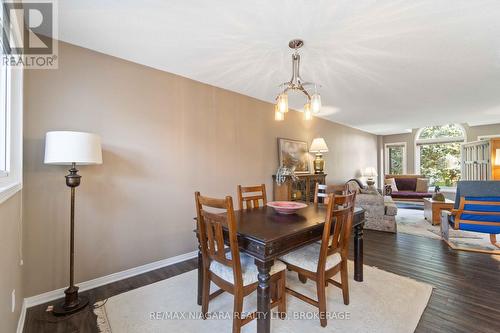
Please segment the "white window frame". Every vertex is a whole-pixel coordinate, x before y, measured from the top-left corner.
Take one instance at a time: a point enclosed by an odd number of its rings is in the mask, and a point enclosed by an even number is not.
[[[5,94],[0,93],[0,178],[8,177],[8,161],[9,151],[8,147],[9,127],[9,111],[7,103],[8,103],[8,92],[10,79],[9,76],[9,72],[8,68],[0,65],[0,91],[4,88],[7,90]]]
[[[0,203],[5,201],[22,189],[22,125],[23,121],[22,117],[23,103],[23,75],[22,68],[15,68],[7,67],[8,72],[8,77],[6,109],[6,172],[3,172],[0,178]]]
[[[403,159],[403,174],[407,174],[407,143],[405,142],[397,142],[393,143],[386,143],[384,146],[384,154],[385,158],[384,167],[385,174],[389,174],[390,170],[389,169],[389,149],[392,147],[403,147],[403,155],[402,153]]]
[[[415,155],[414,160],[415,174],[420,174],[420,150],[422,145],[435,144],[442,144],[458,142],[461,143],[467,143],[467,134],[466,129],[463,125],[459,124],[453,124],[461,128],[463,135],[462,137],[447,137],[437,138],[419,139],[420,136],[423,130],[430,126],[423,127],[418,130],[415,135],[414,142],[415,147],[414,148]]]
[[[22,171],[23,123],[23,68],[20,66],[12,67],[7,65],[7,87],[6,100],[2,102],[6,111],[5,134],[5,153],[6,165],[0,178],[0,204],[8,199],[22,189]],[[0,15],[3,15],[4,5],[0,6]],[[14,33],[17,33],[18,29],[13,29]]]

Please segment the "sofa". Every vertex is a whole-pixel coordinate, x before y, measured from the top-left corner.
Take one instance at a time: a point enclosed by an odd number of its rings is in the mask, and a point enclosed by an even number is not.
[[[368,190],[358,179],[351,179],[346,184],[349,191],[356,192],[356,205],[366,210],[365,213],[366,221],[364,227],[365,229],[369,229],[388,232],[397,232],[396,218],[397,212],[397,207],[396,205],[390,196],[385,196],[378,191],[374,191]]]
[[[399,201],[412,201],[416,202],[423,201],[424,198],[432,198],[433,193],[428,191],[428,179],[421,175],[393,175],[389,174],[385,175],[386,183],[386,195],[390,195],[394,200]],[[425,183],[426,181],[427,185],[422,187],[425,189],[417,191],[417,182]],[[395,182],[396,189],[391,187],[387,182],[393,178]]]

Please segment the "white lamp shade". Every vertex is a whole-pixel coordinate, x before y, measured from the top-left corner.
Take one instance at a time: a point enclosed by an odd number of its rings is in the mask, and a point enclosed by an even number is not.
[[[364,169],[362,173],[362,176],[367,177],[378,177],[376,169],[373,167],[368,167]]]
[[[326,143],[324,139],[322,138],[316,138],[312,141],[309,152],[318,153],[328,152],[328,148]]]
[[[58,165],[70,165],[74,163],[81,165],[102,164],[102,159],[101,140],[99,136],[95,134],[82,132],[62,131],[52,131],[46,133],[45,148],[45,154],[44,163]]]

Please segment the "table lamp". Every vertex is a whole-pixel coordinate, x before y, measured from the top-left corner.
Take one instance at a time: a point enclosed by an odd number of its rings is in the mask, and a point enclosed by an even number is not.
[[[312,153],[316,153],[316,157],[313,163],[314,165],[315,174],[323,174],[324,166],[325,163],[322,157],[322,153],[328,152],[328,148],[324,139],[322,138],[316,138],[312,141],[309,152],[310,151]]]
[[[75,200],[75,188],[80,185],[81,176],[77,172],[76,165],[83,165],[102,164],[102,158],[101,141],[99,136],[91,133],[64,131],[52,131],[46,133],[44,163],[56,165],[72,165],[69,174],[65,176],[66,180],[66,184],[71,190],[70,231],[70,277],[69,286],[65,291],[65,300],[61,303],[54,306],[53,311],[54,315],[66,315],[74,313],[84,308],[89,302],[87,298],[78,296],[78,287],[74,285],[74,222]]]
[[[367,180],[366,182],[368,186],[368,188],[372,188],[374,186],[375,182],[374,178],[378,176],[376,169],[373,167],[366,167],[362,172],[362,176],[367,178]]]

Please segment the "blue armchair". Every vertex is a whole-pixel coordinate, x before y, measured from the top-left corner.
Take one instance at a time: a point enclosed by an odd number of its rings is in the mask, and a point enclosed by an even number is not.
[[[449,244],[449,226],[456,230],[470,231],[490,234],[490,240],[493,245],[500,248],[500,244],[496,241],[496,235],[500,233],[500,181],[461,181],[458,183],[454,210],[450,212],[443,211],[441,219],[441,233],[444,240]]]

